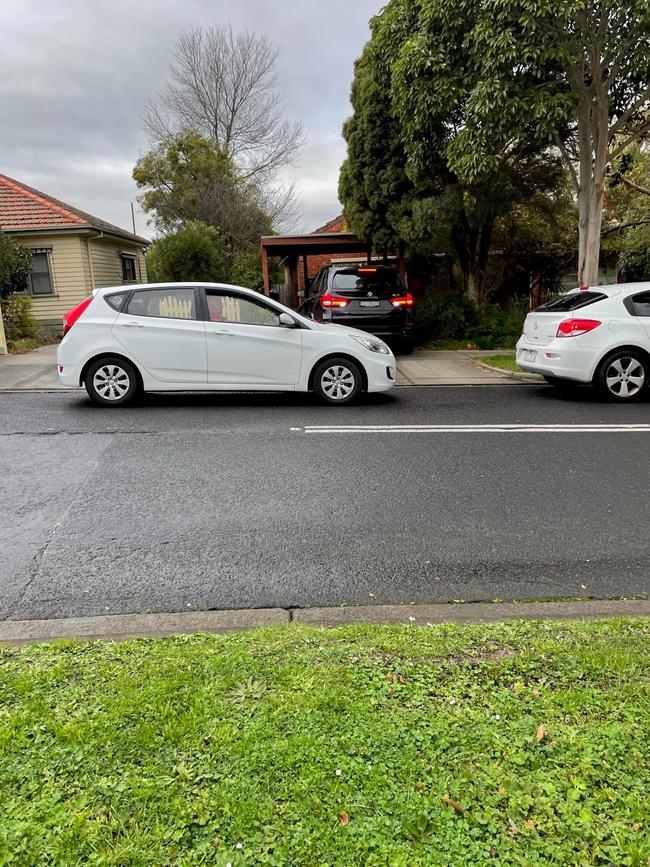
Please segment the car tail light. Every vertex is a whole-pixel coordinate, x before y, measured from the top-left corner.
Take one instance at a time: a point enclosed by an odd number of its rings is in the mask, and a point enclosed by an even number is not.
[[[64,314],[63,319],[63,334],[65,335],[80,317],[87,308],[93,299],[93,296],[91,295],[76,306],[71,310]]]
[[[557,330],[556,337],[561,338],[584,335],[601,325],[601,321],[589,319],[567,319],[560,323]]]
[[[349,304],[349,300],[338,296],[333,296],[328,292],[322,296],[321,301],[322,308],[340,308],[345,307]]]
[[[409,292],[405,294],[407,295],[391,298],[390,301],[391,304],[396,307],[412,307],[414,303],[412,294]]]

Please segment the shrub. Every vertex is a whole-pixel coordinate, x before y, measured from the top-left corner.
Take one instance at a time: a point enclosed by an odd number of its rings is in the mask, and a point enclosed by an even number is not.
[[[225,282],[226,269],[222,243],[219,230],[198,221],[189,221],[177,232],[155,241],[147,255],[147,269],[150,282],[181,282],[188,281]]]
[[[481,349],[503,348],[514,346],[521,333],[522,326],[527,310],[527,302],[514,302],[504,309],[497,305],[490,305],[480,308],[475,307],[463,294],[451,292],[423,299],[416,308],[415,325],[415,337],[417,342],[421,343],[434,340],[465,340],[474,344]]]
[[[7,298],[3,298],[0,302],[5,329],[6,338],[9,344],[21,339],[33,337],[38,332],[38,324],[31,312],[31,297],[13,295]]]
[[[468,332],[467,337],[481,349],[506,348],[514,346],[521,334],[523,322],[527,312],[527,302],[514,302],[504,309],[496,305],[489,305],[482,309],[478,318],[477,324]]]
[[[19,245],[8,235],[0,230],[0,298],[8,298],[12,293],[27,291],[31,270],[31,254]]]
[[[415,323],[415,337],[417,342],[424,342],[437,339],[458,340],[466,338],[469,332],[478,323],[478,313],[476,309],[466,296],[459,293],[450,292],[437,296],[429,296],[422,300],[416,308]]]

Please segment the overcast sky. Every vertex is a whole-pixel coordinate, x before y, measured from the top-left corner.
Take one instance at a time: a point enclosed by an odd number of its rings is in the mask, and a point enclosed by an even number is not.
[[[337,197],[338,170],[345,153],[340,127],[350,113],[349,94],[354,62],[368,37],[368,21],[383,5],[382,0],[182,0],[113,0],[98,4],[85,0],[0,0],[0,171],[124,228],[131,228],[130,205],[137,193],[130,175],[135,162],[148,146],[140,120],[145,98],[159,91],[166,82],[170,52],[180,31],[193,26],[231,23],[235,30],[251,29],[263,33],[280,48],[279,69],[282,93],[288,116],[303,123],[308,141],[294,172],[303,204],[298,230],[311,231],[341,212]],[[149,235],[144,214],[137,213],[138,233]]]

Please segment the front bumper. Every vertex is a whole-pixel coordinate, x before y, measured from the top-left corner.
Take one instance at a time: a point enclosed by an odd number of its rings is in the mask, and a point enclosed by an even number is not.
[[[577,338],[556,339],[547,345],[542,347],[534,345],[520,338],[516,346],[516,362],[518,367],[528,372],[583,383],[591,383],[593,376],[593,363],[594,355],[593,351],[583,349],[575,342]],[[570,341],[574,341],[569,346],[565,345]]]
[[[396,362],[394,356],[390,356],[377,353],[370,353],[364,359],[363,363],[366,371],[368,382],[367,392],[386,392],[391,390],[395,386],[396,376]]]

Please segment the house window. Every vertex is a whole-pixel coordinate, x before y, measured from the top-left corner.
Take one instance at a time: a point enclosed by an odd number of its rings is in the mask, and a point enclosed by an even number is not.
[[[136,269],[136,257],[133,255],[125,254],[121,254],[122,272],[122,279],[123,283],[128,283],[137,282]]]
[[[50,263],[50,254],[51,250],[47,248],[32,249],[32,266],[30,278],[30,291],[33,296],[45,296],[54,294]]]

